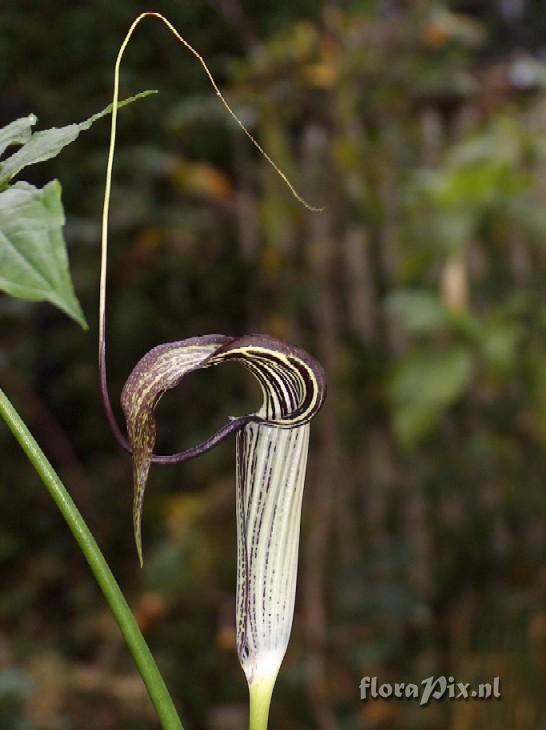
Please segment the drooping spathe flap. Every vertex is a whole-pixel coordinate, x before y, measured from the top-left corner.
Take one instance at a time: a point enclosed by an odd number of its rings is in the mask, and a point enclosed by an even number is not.
[[[122,391],[121,404],[125,416],[134,465],[134,507],[133,514],[135,537],[139,558],[142,562],[140,527],[144,493],[150,466],[153,461],[172,462],[182,461],[207,451],[230,434],[240,430],[251,421],[267,423],[282,428],[293,428],[307,423],[320,408],[325,398],[326,390],[324,373],[319,363],[302,349],[289,345],[266,335],[248,335],[236,338],[219,335],[208,335],[160,345],[148,352],[135,366]],[[231,360],[240,361],[257,379],[263,392],[263,402],[258,412],[233,418],[206,442],[184,452],[167,457],[153,456],[156,437],[155,409],[163,394],[178,385],[184,377],[195,370],[209,367]]]

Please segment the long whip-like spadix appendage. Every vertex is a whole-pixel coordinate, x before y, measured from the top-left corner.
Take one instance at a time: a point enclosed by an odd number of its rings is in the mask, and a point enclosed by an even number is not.
[[[131,446],[121,430],[115,417],[108,390],[106,360],[106,294],[108,239],[108,227],[113,165],[115,151],[117,127],[117,116],[119,93],[119,81],[121,62],[127,46],[138,24],[146,17],[154,17],[163,22],[181,44],[193,55],[203,68],[218,98],[227,112],[286,184],[295,198],[310,211],[320,212],[324,209],[311,206],[301,197],[285,174],[261,146],[239,118],[225,99],[204,59],[164,16],[157,12],[149,11],[139,15],[131,25],[121,45],[115,62],[110,140],[107,164],[102,220],[101,243],[100,291],[99,302],[99,376],[101,393],[108,422],[114,436],[122,448],[131,452]],[[203,453],[241,428],[241,424],[231,423],[208,440],[188,450],[169,456],[152,456],[153,463],[180,463]]]

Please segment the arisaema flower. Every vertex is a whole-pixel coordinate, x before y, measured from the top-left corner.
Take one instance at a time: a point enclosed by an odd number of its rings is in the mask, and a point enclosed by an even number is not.
[[[237,652],[250,688],[251,712],[265,720],[274,683],[288,644],[294,610],[301,508],[309,438],[309,421],[322,405],[325,395],[325,378],[320,364],[302,350],[264,335],[251,335],[235,338],[222,335],[209,335],[161,345],[153,349],[139,361],[124,386],[121,401],[126,420],[134,467],[134,528],[138,554],[142,558],[140,530],[144,491],[151,463],[183,461],[200,455],[236,431],[237,441],[236,503],[237,507]],[[195,370],[218,365],[229,360],[239,361],[258,379],[264,401],[256,413],[232,419],[210,439],[180,454],[164,457],[153,456],[156,431],[154,411],[163,394],[180,383],[184,377]]]
[[[117,441],[133,455],[134,490],[133,519],[138,558],[142,564],[141,517],[147,477],[152,463],[174,464],[198,457],[232,434],[236,434],[237,580],[237,650],[250,690],[250,721],[252,730],[261,730],[266,727],[272,689],[289,640],[294,609],[301,508],[309,439],[309,422],[322,406],[326,392],[325,377],[320,364],[303,350],[265,335],[247,335],[239,337],[208,335],[160,345],[149,352],[135,366],[122,391],[121,403],[126,422],[128,438],[124,436],[115,419],[108,394],[106,374],[106,332],[105,321],[107,234],[110,188],[115,142],[120,62],[127,44],[137,24],[146,16],[158,17],[193,54],[204,68],[220,100],[229,113],[284,180],[298,200],[312,210],[298,194],[284,175],[245,128],[224,99],[202,58],[160,14],[149,12],[139,16],[131,26],[118,55],[115,72],[111,138],[103,215],[101,281],[99,323],[99,364],[101,387],[107,417]],[[162,396],[194,371],[234,360],[240,362],[255,376],[261,387],[264,402],[255,413],[232,418],[209,439],[185,451],[169,456],[154,455],[156,435],[155,409]]]
[[[141,518],[146,483],[152,462],[176,463],[200,456],[233,433],[237,432],[236,506],[237,510],[237,607],[236,620],[238,657],[248,682],[250,695],[251,728],[266,728],[271,694],[289,639],[294,609],[301,511],[309,438],[309,422],[321,407],[326,391],[324,373],[319,363],[304,351],[264,335],[249,335],[235,338],[222,335],[209,335],[156,346],[138,362],[123,388],[121,402],[127,425],[128,441],[117,431],[122,443],[133,455],[134,489],[133,522],[138,555],[142,563]],[[255,376],[261,387],[264,402],[256,413],[232,418],[207,441],[173,456],[155,456],[153,452],[156,436],[155,410],[162,396],[195,370],[215,366],[230,360],[239,361]],[[113,419],[107,395],[107,411]]]

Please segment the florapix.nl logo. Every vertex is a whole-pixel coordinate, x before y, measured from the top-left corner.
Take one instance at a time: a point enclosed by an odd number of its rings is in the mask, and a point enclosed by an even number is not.
[[[500,677],[496,676],[489,681],[473,684],[468,682],[457,681],[454,676],[429,676],[418,682],[380,682],[376,676],[364,676],[360,682],[360,699],[364,701],[381,699],[382,700],[401,700],[414,701],[423,707],[428,705],[431,701],[454,700],[484,700],[501,698],[501,684]]]

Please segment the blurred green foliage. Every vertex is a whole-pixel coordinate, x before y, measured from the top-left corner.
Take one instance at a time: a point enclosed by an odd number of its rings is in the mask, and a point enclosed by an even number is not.
[[[309,201],[327,208],[318,216],[301,208],[220,109],[200,70],[157,22],[141,27],[126,57],[122,95],[153,86],[160,94],[122,114],[112,207],[109,342],[112,391],[117,393],[136,359],[154,344],[208,332],[264,331],[300,344],[322,359],[329,375],[330,399],[315,425],[304,513],[301,572],[293,639],[273,702],[272,725],[325,730],[475,728],[535,729],[544,723],[546,670],[546,308],[544,303],[546,159],[545,20],[531,2],[481,3],[378,2],[158,3],[155,9],[164,12],[209,62],[231,104]],[[0,298],[1,381],[66,481],[125,587],[189,728],[243,727],[244,682],[234,652],[235,525],[233,443],[228,443],[194,464],[152,470],[144,522],[147,562],[139,573],[130,536],[131,464],[109,438],[97,391],[96,334],[99,223],[108,129],[97,125],[59,158],[31,171],[36,186],[56,176],[63,182],[69,246],[76,288],[92,330],[88,336],[48,307]],[[3,587],[0,597],[0,669],[33,679],[13,700],[0,695],[0,712],[11,713],[10,728],[152,728],[153,716],[118,635],[65,527],[5,431],[1,428],[0,553]],[[60,126],[104,106],[109,100],[113,58],[137,8],[130,2],[5,2],[0,17],[0,124],[34,111],[44,126]],[[196,375],[159,407],[160,450],[178,450],[205,437],[229,414],[241,414],[259,397],[236,368]],[[450,674],[467,683],[502,676],[503,701],[431,704],[426,710],[401,702],[359,703],[358,684],[364,674],[415,682],[432,674]]]

